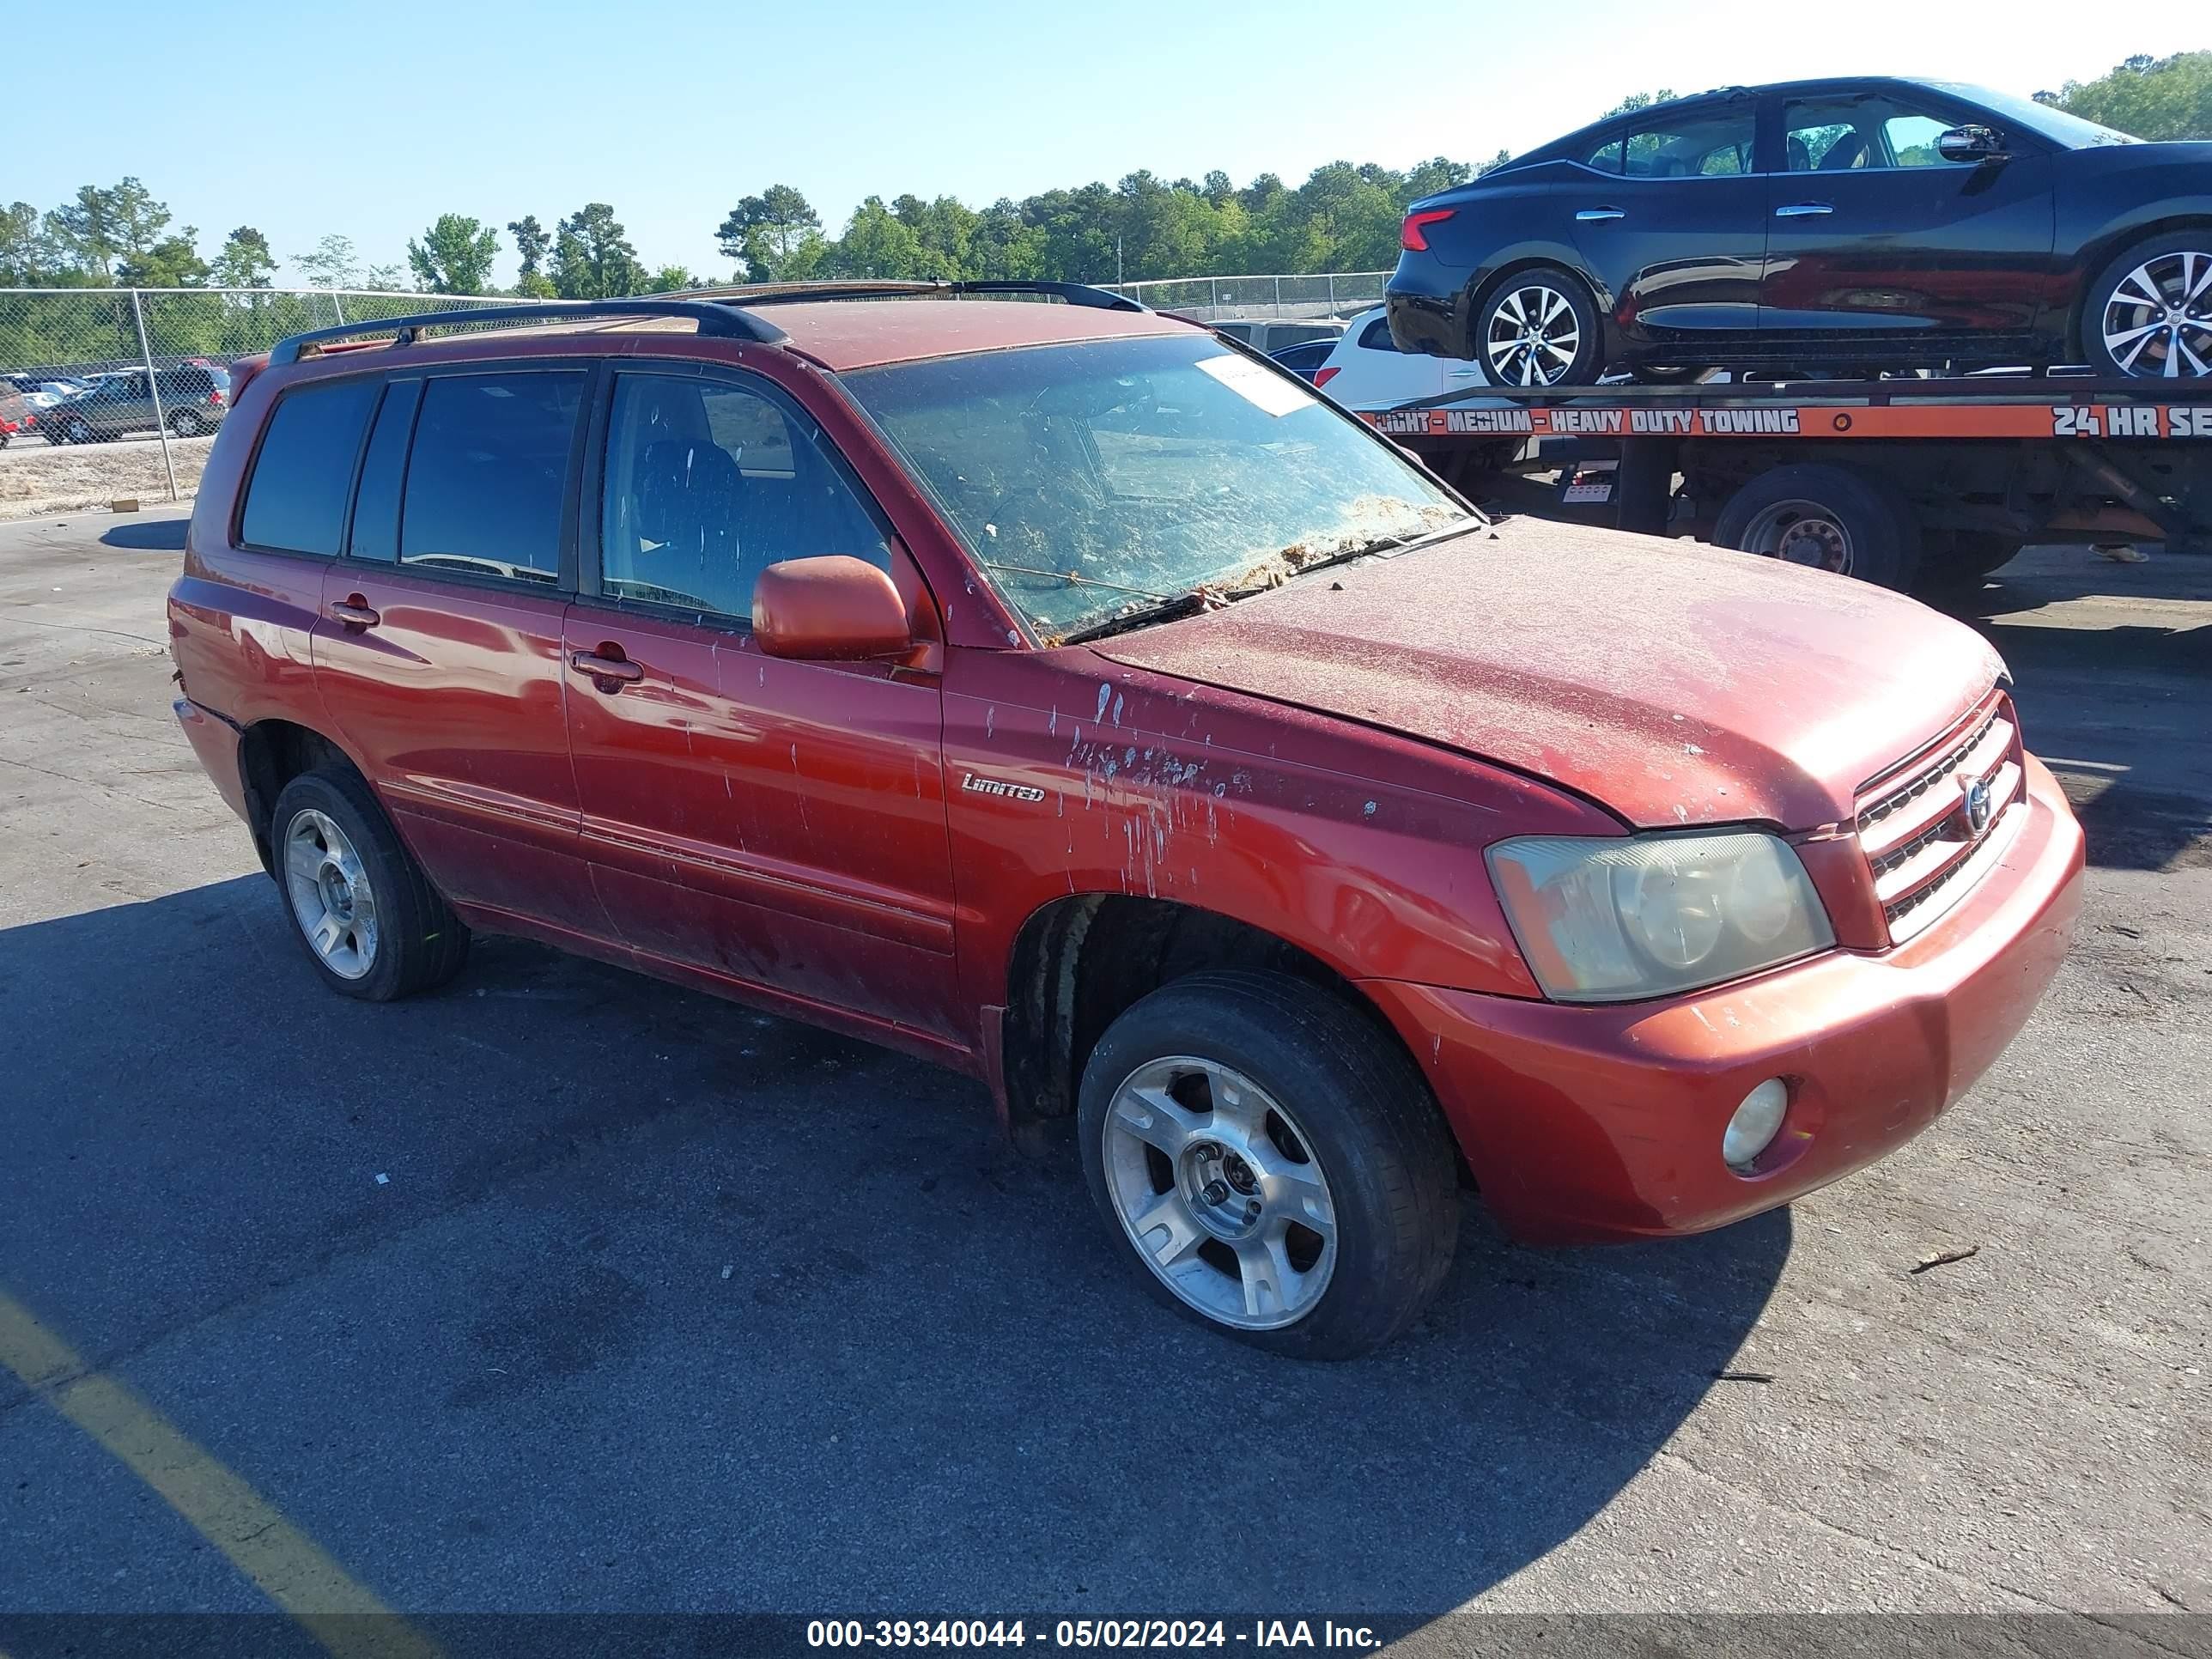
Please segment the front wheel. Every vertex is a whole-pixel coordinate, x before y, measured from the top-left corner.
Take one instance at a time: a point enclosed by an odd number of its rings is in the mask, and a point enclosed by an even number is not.
[[[2085,354],[2092,368],[2107,376],[2200,380],[2212,375],[2212,230],[2199,228],[2142,241],[2124,250],[2104,267],[2087,289],[2080,327]]]
[[[1604,368],[1600,320],[1588,286],[1574,274],[1555,266],[1536,266],[1510,275],[1485,290],[1474,310],[1471,356],[1481,365],[1491,383],[1508,388],[1595,384]]]
[[[471,936],[426,878],[392,827],[366,783],[350,769],[331,767],[300,775],[277,797],[271,825],[275,871],[296,935],[326,987],[363,1000],[389,1001],[441,983],[456,975],[465,960]]]
[[[1093,1051],[1082,1078],[1078,1121],[1086,1177],[1096,1204],[1134,1268],[1158,1298],[1204,1323],[1272,1352],[1321,1360],[1355,1358],[1401,1334],[1434,1297],[1450,1263],[1457,1228],[1455,1152],[1432,1097],[1413,1064],[1384,1031],[1328,991],[1284,975],[1226,970],[1192,975],[1147,994],[1115,1019]]]
[[[168,420],[169,429],[175,437],[184,439],[197,436],[204,430],[204,422],[198,412],[190,409],[183,409],[172,412]]]

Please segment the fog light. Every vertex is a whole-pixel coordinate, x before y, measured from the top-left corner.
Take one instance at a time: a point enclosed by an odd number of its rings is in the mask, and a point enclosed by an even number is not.
[[[1722,1151],[1725,1163],[1740,1171],[1752,1164],[1773,1140],[1780,1128],[1789,1102],[1789,1090],[1782,1079],[1768,1079],[1749,1091],[1732,1116],[1723,1136]]]

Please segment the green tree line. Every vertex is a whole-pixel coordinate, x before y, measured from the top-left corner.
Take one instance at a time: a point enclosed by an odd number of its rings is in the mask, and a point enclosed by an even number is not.
[[[1148,171],[974,208],[951,196],[869,195],[834,235],[801,191],[784,183],[739,198],[712,230],[736,282],[872,278],[1039,278],[1108,283],[1192,276],[1379,270],[1395,261],[1400,220],[1410,200],[1464,181],[1510,159],[1504,150],[1479,165],[1439,156],[1402,172],[1371,163],[1328,162],[1296,185],[1271,173],[1239,185],[1223,172],[1168,180]],[[707,286],[721,280],[676,264],[647,267],[609,203],[588,203],[547,227],[533,214],[498,223],[444,212],[407,245],[405,266],[367,264],[346,235],[332,234],[281,262],[260,229],[240,224],[207,256],[196,227],[184,225],[134,176],[41,211],[21,200],[0,208],[0,287],[271,289],[285,263],[309,286],[457,295],[495,295],[494,271],[510,242],[519,267],[512,295],[590,299]],[[2212,138],[2212,51],[2130,58],[2100,77],[2036,94],[2040,100],[2148,139]],[[136,355],[127,301],[77,298],[0,303],[0,365],[82,362]],[[326,303],[253,295],[161,301],[155,349],[161,356],[255,350],[289,329],[335,320]],[[1635,111],[1672,94],[1632,94],[1607,113]]]

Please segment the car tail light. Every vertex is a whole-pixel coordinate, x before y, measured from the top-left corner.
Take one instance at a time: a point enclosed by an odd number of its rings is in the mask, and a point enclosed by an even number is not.
[[[1455,209],[1438,209],[1410,213],[1405,218],[1401,228],[1401,246],[1407,251],[1424,252],[1430,250],[1425,230],[1427,226],[1449,219],[1455,216]]]
[[[1340,372],[1340,366],[1333,365],[1322,367],[1316,371],[1313,384],[1318,388],[1324,386]]]
[[[211,390],[207,399],[208,405],[220,407],[224,404],[224,394],[219,387]]]

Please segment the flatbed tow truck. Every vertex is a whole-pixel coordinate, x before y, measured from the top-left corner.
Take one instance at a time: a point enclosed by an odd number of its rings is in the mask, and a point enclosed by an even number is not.
[[[1482,386],[1360,415],[1466,495],[1509,512],[1701,540],[1843,572],[1893,588],[1931,592],[1971,589],[2031,542],[2159,543],[2176,550],[2212,551],[2212,384],[2099,380],[2064,374],[1526,389]]]

